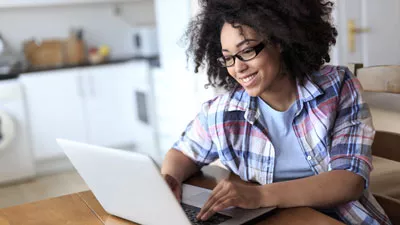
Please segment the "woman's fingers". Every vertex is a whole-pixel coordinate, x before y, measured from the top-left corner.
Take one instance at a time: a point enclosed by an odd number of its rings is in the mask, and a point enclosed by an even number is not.
[[[212,194],[202,208],[197,216],[198,219],[205,220],[202,218],[206,217],[205,214],[209,215],[207,218],[216,212],[213,211],[213,207],[214,207],[216,203],[220,202],[222,198],[226,198],[229,194],[229,192],[232,187],[232,185],[230,183],[226,182],[221,182],[215,189]]]
[[[209,210],[205,212],[204,213],[201,218],[201,220],[207,220],[217,212],[229,207],[234,206],[235,206],[235,200],[234,196],[228,195],[226,196],[224,196],[213,204],[214,205],[210,206]]]
[[[214,204],[223,194],[224,190],[220,190],[220,191],[215,194],[216,195],[210,196],[210,197],[207,201],[203,206],[197,216],[197,219],[201,219],[205,213],[212,209],[213,208],[211,208]]]
[[[234,197],[236,196],[227,196],[225,197],[220,199],[220,201],[216,202],[213,207],[213,211],[217,212],[232,206],[236,206],[238,203],[236,198]]]

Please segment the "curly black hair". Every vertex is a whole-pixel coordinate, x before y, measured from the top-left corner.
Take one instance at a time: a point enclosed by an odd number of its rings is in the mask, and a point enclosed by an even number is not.
[[[331,46],[336,44],[337,29],[331,24],[331,14],[333,7],[333,2],[325,0],[199,0],[201,10],[197,16],[193,18],[189,25],[185,35],[189,43],[187,53],[188,59],[193,58],[196,73],[202,68],[206,67],[209,83],[205,86],[221,87],[231,91],[238,84],[228,73],[226,68],[221,67],[217,61],[218,57],[222,56],[220,38],[220,33],[224,23],[247,25],[253,29],[269,44],[281,44],[281,59],[286,72],[293,78],[299,78],[302,84],[306,75],[318,70],[324,63],[330,61],[329,51]]]

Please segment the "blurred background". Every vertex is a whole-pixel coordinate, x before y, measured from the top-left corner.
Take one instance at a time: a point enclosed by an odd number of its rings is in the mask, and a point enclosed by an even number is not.
[[[194,74],[191,65],[187,63],[184,45],[181,39],[188,21],[198,12],[197,0],[0,0],[0,208],[89,189],[56,143],[56,137],[149,154],[160,165],[165,154],[178,138],[190,120],[194,118],[202,103],[222,92],[212,88],[204,89],[207,79],[204,73]],[[400,65],[400,0],[337,0],[333,17],[339,32],[338,42],[331,52],[332,64],[347,65],[355,62],[357,66]],[[376,128],[400,133],[400,102],[398,97],[375,100],[378,104],[371,103]]]

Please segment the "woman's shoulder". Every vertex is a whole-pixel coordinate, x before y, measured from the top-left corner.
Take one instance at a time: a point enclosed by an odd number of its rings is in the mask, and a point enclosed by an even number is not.
[[[213,98],[203,103],[202,108],[203,112],[214,113],[220,112],[223,111],[228,111],[237,110],[244,111],[247,107],[250,97],[243,88],[236,88],[236,89],[219,94]]]
[[[332,78],[343,79],[343,77],[347,75],[348,76],[352,75],[352,74],[348,68],[347,66],[339,65],[323,65],[320,70],[316,73],[315,74],[316,76],[323,77]]]
[[[348,68],[349,67],[338,65],[325,65],[321,67],[321,69],[313,74],[313,81],[321,88],[325,90],[333,86],[337,86],[341,87],[344,83],[347,80],[355,78],[351,72]]]

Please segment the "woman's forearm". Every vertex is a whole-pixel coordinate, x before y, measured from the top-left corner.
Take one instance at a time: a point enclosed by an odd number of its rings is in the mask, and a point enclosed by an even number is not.
[[[162,168],[161,169],[161,173],[163,174],[167,174],[175,178],[179,182],[181,183],[190,176],[199,171],[199,167],[188,157],[181,152],[175,149],[170,149],[167,153],[163,162]]]
[[[263,198],[262,202],[267,206],[276,206],[280,208],[297,207],[304,206],[325,208],[332,207],[339,204],[359,199],[364,189],[364,179],[360,176],[351,172],[343,170],[336,170],[309,177],[296,180],[275,183],[262,186],[261,190]]]

